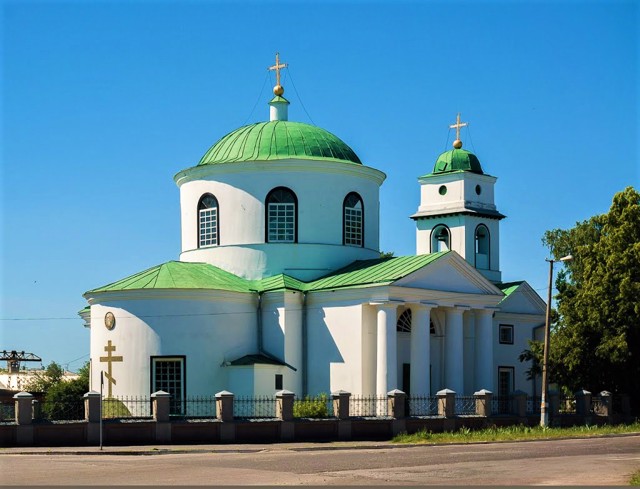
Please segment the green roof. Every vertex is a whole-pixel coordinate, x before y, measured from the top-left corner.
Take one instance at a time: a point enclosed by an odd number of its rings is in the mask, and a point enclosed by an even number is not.
[[[315,290],[354,287],[360,287],[384,285],[390,284],[408,275],[433,262],[450,251],[441,252],[423,255],[396,257],[357,261],[339,270],[308,284],[308,290]]]
[[[436,161],[432,174],[439,174],[457,171],[469,171],[474,173],[483,174],[483,171],[479,159],[472,153],[463,149],[452,149],[441,154]]]
[[[113,283],[89,291],[86,293],[149,289],[195,289],[222,290],[240,292],[262,292],[282,290],[314,291],[341,288],[355,288],[388,285],[418,270],[450,252],[446,251],[426,255],[408,256],[356,261],[349,265],[319,279],[306,283],[284,274],[280,274],[260,280],[247,280],[232,274],[210,264],[172,261],[156,266]]]
[[[287,121],[272,121],[257,123],[241,127],[223,137],[209,149],[199,162],[197,166],[225,163],[261,161],[269,161],[294,158],[301,159],[319,159],[361,164],[360,160],[356,154],[350,147],[337,137],[324,129],[304,123]]]
[[[138,273],[113,283],[88,291],[89,292],[98,292],[147,289],[210,289],[243,292],[251,292],[251,282],[211,265],[203,263],[195,263],[171,261]]]
[[[509,295],[516,291],[524,281],[517,281],[515,282],[509,282],[497,284],[497,287],[501,289],[505,296],[502,300],[506,299]]]

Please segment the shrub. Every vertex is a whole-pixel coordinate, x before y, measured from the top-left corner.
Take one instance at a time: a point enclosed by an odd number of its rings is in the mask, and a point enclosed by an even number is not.
[[[328,407],[328,396],[324,392],[315,397],[306,396],[303,400],[298,400],[294,401],[293,412],[295,418],[323,418],[328,417],[329,412]]]

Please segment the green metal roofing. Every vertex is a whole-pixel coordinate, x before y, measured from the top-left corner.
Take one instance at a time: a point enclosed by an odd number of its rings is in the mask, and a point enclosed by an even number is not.
[[[457,171],[469,171],[474,173],[483,174],[483,171],[479,159],[472,153],[463,149],[452,149],[441,154],[436,161],[432,174],[439,174]]]
[[[243,292],[251,292],[251,282],[211,265],[203,263],[195,263],[171,261],[133,275],[113,283],[88,291],[88,293],[97,292],[148,289],[210,289]]]
[[[305,290],[307,284],[290,276],[284,274],[281,274],[266,278],[256,282],[256,289],[262,292],[280,290],[297,290],[301,291]]]
[[[408,256],[356,261],[345,267],[319,279],[306,283],[284,274],[280,274],[260,280],[247,280],[232,274],[210,264],[172,261],[156,266],[113,283],[88,291],[87,293],[150,289],[189,289],[222,290],[240,292],[264,292],[282,290],[315,291],[340,288],[355,288],[388,285],[418,270],[450,252],[445,251],[426,255]]]
[[[290,102],[285,98],[281,96],[276,95],[270,100],[269,104],[274,103],[284,103],[289,104]]]
[[[209,149],[199,162],[197,166],[225,163],[280,160],[292,158],[330,160],[350,163],[361,164],[360,160],[356,154],[350,147],[337,137],[324,129],[304,123],[287,121],[271,121],[257,123],[241,127],[223,137]]]
[[[510,282],[497,284],[498,288],[500,288],[505,295],[505,299],[511,294],[517,290],[524,281],[518,281],[514,282]]]
[[[378,285],[388,285],[410,274],[431,263],[450,252],[441,252],[423,255],[396,257],[357,261],[339,270],[308,284],[308,290],[316,290],[353,287],[362,287]]]

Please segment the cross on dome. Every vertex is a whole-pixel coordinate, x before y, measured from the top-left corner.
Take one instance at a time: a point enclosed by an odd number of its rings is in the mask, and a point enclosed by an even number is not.
[[[460,139],[460,128],[468,126],[468,122],[461,122],[460,117],[460,113],[457,114],[456,123],[451,125],[450,124],[450,128],[455,128],[456,130],[456,139],[453,144],[453,148],[460,149],[462,146],[462,142]]]
[[[288,63],[280,63],[279,54],[277,51],[276,56],[276,60],[275,65],[268,67],[268,71],[276,71],[276,84],[273,91],[276,96],[280,96],[284,93],[284,89],[280,83],[280,69],[288,67]]]

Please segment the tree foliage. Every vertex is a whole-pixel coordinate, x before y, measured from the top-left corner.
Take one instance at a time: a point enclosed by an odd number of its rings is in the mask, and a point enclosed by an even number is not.
[[[572,389],[586,388],[595,394],[604,389],[615,392],[624,392],[632,395],[635,406],[639,407],[640,349],[640,194],[631,186],[615,195],[609,212],[578,223],[574,228],[567,230],[556,229],[546,232],[543,241],[556,259],[569,254],[574,256],[558,274],[556,282],[559,319],[553,324],[550,354],[551,378],[562,386]]]

